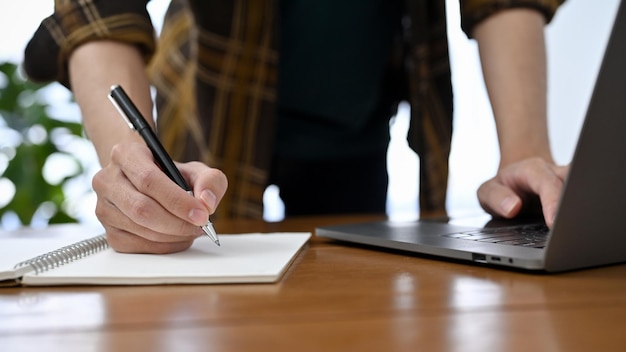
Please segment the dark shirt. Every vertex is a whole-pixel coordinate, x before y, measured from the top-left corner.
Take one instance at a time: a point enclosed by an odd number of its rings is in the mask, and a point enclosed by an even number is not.
[[[383,99],[383,82],[390,55],[393,37],[400,29],[402,9],[400,1],[392,0],[282,0],[280,4],[280,42],[281,56],[279,61],[277,155],[288,158],[307,158],[320,159],[352,157],[384,153],[389,141],[389,115],[392,110]]]

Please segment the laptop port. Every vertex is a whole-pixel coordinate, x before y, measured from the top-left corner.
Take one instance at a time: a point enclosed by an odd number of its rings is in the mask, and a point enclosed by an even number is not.
[[[476,262],[485,263],[487,263],[487,259],[486,255],[477,253],[472,253],[472,260]]]

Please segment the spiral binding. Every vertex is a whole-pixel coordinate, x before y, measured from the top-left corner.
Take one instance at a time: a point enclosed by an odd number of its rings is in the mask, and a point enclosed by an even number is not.
[[[19,263],[15,265],[14,269],[18,269],[29,266],[38,274],[66,264],[88,256],[103,250],[109,247],[105,234],[98,236],[75,243]]]

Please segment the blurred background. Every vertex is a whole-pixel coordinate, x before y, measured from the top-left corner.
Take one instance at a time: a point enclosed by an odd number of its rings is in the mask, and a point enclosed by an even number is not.
[[[24,81],[19,72],[24,47],[42,19],[52,14],[54,0],[31,0],[27,1],[1,1],[0,6],[0,158],[0,228],[9,229],[23,225],[44,226],[50,222],[78,221],[85,223],[95,223],[95,196],[91,189],[91,177],[99,168],[93,147],[82,135],[79,112],[68,91],[57,84],[38,86]],[[590,1],[582,0],[567,0],[547,28],[549,103],[549,126],[554,154],[558,163],[568,163],[571,159],[619,0]],[[453,216],[477,214],[480,210],[476,197],[476,190],[480,184],[494,175],[498,161],[498,148],[492,114],[482,79],[476,45],[460,31],[458,0],[446,0],[449,14],[449,33],[455,101],[455,129],[451,159],[448,208]],[[405,140],[408,124],[409,107],[404,103],[390,125],[392,140],[389,150],[389,183],[388,214],[392,219],[405,220],[418,218],[418,159],[409,149]],[[274,186],[266,190],[266,220],[275,221],[282,219],[282,206]],[[148,5],[156,28],[160,28],[162,17],[169,0],[153,0]]]

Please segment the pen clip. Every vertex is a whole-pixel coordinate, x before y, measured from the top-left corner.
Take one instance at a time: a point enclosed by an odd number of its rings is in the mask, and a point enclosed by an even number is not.
[[[136,130],[135,126],[132,124],[129,118],[124,111],[119,105],[111,93],[108,93],[108,98],[125,121],[127,123],[131,130]],[[118,86],[113,86],[114,87],[110,87],[112,92]]]

